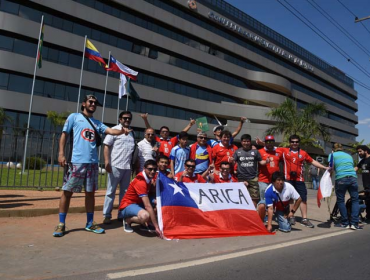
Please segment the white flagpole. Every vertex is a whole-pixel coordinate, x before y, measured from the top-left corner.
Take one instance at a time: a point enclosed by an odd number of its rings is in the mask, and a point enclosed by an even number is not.
[[[128,109],[129,96],[129,92],[126,88],[127,93],[126,96],[127,94],[126,107],[126,112]],[[130,82],[129,80],[126,84],[125,87],[128,83],[129,82]],[[129,77],[128,79],[130,79]]]
[[[102,114],[101,121],[103,124],[104,120],[104,115],[106,99],[107,84],[108,80],[109,72],[110,71],[106,70],[106,78],[105,85],[104,96],[103,103]],[[99,149],[98,157],[99,163],[100,166],[101,149],[102,151],[103,144]],[[111,51],[109,51],[108,62],[108,69],[109,67],[110,57]]]
[[[29,107],[29,111],[28,118],[26,135],[25,142],[24,151],[22,168],[22,172],[20,173],[24,174],[25,172],[26,159],[28,142],[29,132],[30,125],[30,121],[32,109],[33,98],[35,82],[36,74],[37,70],[37,66],[38,56],[40,49],[40,39],[42,31],[44,16],[42,15],[40,28],[39,33],[37,49],[35,63],[34,70],[32,87],[31,92],[30,102]]]
[[[105,85],[104,96],[103,102],[102,115],[101,121],[103,124],[104,120],[104,115],[105,107],[106,99],[107,85],[109,73],[109,72],[107,69]],[[109,69],[109,65],[110,59],[111,51],[109,51],[108,62],[108,67]]]
[[[79,90],[78,94],[77,107],[76,111],[78,114],[79,108],[80,97],[81,91],[82,79],[83,73],[84,59],[85,55],[85,51],[86,45],[87,35],[85,35],[84,42],[83,52],[81,68],[80,77]]]
[[[119,94],[118,96],[118,100],[117,113],[117,121],[118,123],[119,115],[120,101]]]

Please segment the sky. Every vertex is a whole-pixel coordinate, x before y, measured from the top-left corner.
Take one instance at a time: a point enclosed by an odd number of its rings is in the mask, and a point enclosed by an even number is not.
[[[358,80],[370,88],[370,19],[362,21],[362,23],[355,23],[354,14],[359,18],[370,16],[370,0],[226,0],[227,2],[271,28],[342,71]],[[358,111],[356,114],[359,120],[357,127],[359,131],[358,141],[364,140],[365,144],[370,143],[370,90],[364,88],[355,83],[355,89],[358,93]],[[282,5],[279,1],[292,10],[291,6],[297,9],[295,12],[303,21],[305,17],[346,53],[345,58],[308,27]],[[354,38],[357,45],[332,24],[329,20],[313,7],[316,3],[321,7],[324,14],[326,13],[337,22]],[[369,74],[364,74],[352,63],[347,61],[347,54],[351,57],[351,61],[357,62]],[[347,8],[347,9],[341,4],[342,2]]]

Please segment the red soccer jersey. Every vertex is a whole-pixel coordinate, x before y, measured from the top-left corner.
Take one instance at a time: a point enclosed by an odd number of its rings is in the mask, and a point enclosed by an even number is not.
[[[228,176],[228,178],[223,178],[221,174],[218,175],[214,173],[213,175],[214,177],[213,181],[215,182],[213,183],[225,183],[238,182],[238,179],[235,177],[231,175]]]
[[[267,183],[271,183],[271,177],[273,173],[280,170],[279,167],[279,162],[283,160],[283,157],[282,152],[275,148],[274,149],[273,151],[267,151],[266,148],[261,148],[263,149],[258,150],[262,158],[262,160],[266,160],[268,157],[270,162],[265,165],[259,165],[259,172],[258,181]]]
[[[164,155],[170,158],[170,154],[173,147],[177,145],[178,141],[178,136],[173,137],[166,140],[157,136],[156,136],[155,140],[160,143],[160,146],[158,150],[159,154],[160,155]]]
[[[121,210],[132,204],[138,204],[142,203],[142,197],[147,196],[150,190],[151,185],[151,181],[146,175],[143,170],[143,172],[140,172],[130,184],[119,206],[119,210]]]
[[[233,145],[231,145],[227,148],[220,143],[219,144],[213,147],[212,150],[212,158],[214,162],[216,172],[217,171],[219,171],[220,165],[220,163],[223,161],[227,161],[228,163],[230,159],[234,157],[233,156],[234,152],[238,149],[237,146]]]
[[[191,177],[187,176],[187,175],[183,177],[182,182],[185,183],[206,183],[205,179],[199,174],[193,174],[193,177]],[[180,172],[176,174],[174,179],[178,182],[180,181],[180,178],[183,172]]]
[[[288,180],[294,180],[304,182],[303,169],[303,162],[306,161],[310,163],[312,163],[313,159],[308,155],[308,153],[303,150],[299,149],[300,150],[295,152],[290,150],[290,148],[277,148],[277,152],[282,152],[284,161],[284,167],[285,179]],[[291,178],[290,174],[292,174],[289,172],[296,172],[297,176],[296,178]]]

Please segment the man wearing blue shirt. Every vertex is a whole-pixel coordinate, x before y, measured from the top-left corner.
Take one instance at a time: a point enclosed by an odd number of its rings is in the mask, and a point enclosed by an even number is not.
[[[86,95],[81,106],[82,113],[73,113],[67,119],[63,128],[63,132],[60,139],[59,146],[59,153],[58,162],[63,167],[68,167],[68,172],[65,174],[62,194],[59,207],[59,223],[53,234],[54,237],[62,237],[65,232],[65,220],[69,207],[71,198],[73,193],[82,191],[82,186],[85,185],[85,204],[87,215],[87,222],[85,230],[96,233],[104,233],[104,229],[100,228],[93,220],[94,216],[95,197],[94,194],[98,187],[98,167],[97,140],[100,136],[95,133],[115,135],[127,134],[131,131],[123,126],[121,130],[111,129],[99,121],[93,118],[93,114],[96,108],[99,103],[96,97],[92,95]],[[73,137],[73,145],[71,162],[67,162],[64,152],[67,136],[72,133]]]
[[[178,135],[179,140],[179,144],[172,149],[170,154],[171,164],[170,162],[171,173],[174,178],[177,173],[178,173],[185,170],[184,165],[187,159],[189,159],[190,153],[190,149],[191,148],[187,147],[188,136],[187,132],[183,131]]]
[[[329,163],[333,157],[334,166],[335,174],[335,190],[337,198],[337,202],[338,206],[341,216],[341,223],[334,226],[344,228],[349,228],[353,230],[359,230],[363,228],[358,225],[359,219],[359,211],[358,188],[357,177],[356,172],[354,168],[354,164],[353,159],[350,155],[344,152],[341,144],[335,143],[333,148],[334,152],[329,155]],[[350,195],[352,204],[351,215],[351,219],[349,220],[347,211],[345,203],[345,196],[347,189]]]

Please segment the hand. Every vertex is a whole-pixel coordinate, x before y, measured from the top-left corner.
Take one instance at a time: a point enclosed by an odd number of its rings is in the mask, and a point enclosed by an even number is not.
[[[256,137],[256,144],[258,145],[265,146],[265,143],[258,137]]]
[[[247,119],[246,117],[241,117],[240,121],[243,123],[245,123]]]
[[[155,226],[155,230],[158,237],[162,239],[164,238],[163,235],[158,226]]]
[[[231,164],[235,162],[235,159],[233,157],[229,157],[228,160],[229,164],[230,162]]]
[[[187,170],[184,170],[181,176],[181,177],[185,177],[188,173]]]
[[[173,178],[175,177],[171,174],[173,173],[169,173],[167,176],[167,177],[172,179]]]
[[[325,167],[326,170],[330,171],[332,169],[329,167]]]
[[[124,134],[127,135],[134,130],[128,128],[122,127],[121,131],[122,133],[120,134]]]
[[[243,182],[246,187],[248,187],[248,185],[249,185],[247,181],[245,181]]]
[[[144,113],[146,114],[140,114],[140,115],[144,120],[147,119],[148,115],[148,113]]]
[[[286,216],[289,218],[295,217],[293,216],[295,215],[291,212],[288,212],[290,213]]]
[[[156,145],[151,149],[156,152],[158,151],[158,146]]]
[[[196,122],[194,119],[190,118],[190,124],[189,122],[190,126],[193,126]]]
[[[112,168],[110,164],[111,163],[105,163],[105,166],[106,172],[111,173],[112,173]]]
[[[273,232],[272,227],[272,225],[267,225],[267,229],[269,232]]]
[[[202,129],[198,128],[197,129],[197,133],[201,133],[202,131]]]
[[[64,167],[65,166],[67,162],[66,163],[66,159],[64,155],[60,155],[58,158],[58,162],[61,167]]]
[[[210,173],[211,172],[214,170],[215,167],[213,162],[212,164],[210,164],[208,168]]]

